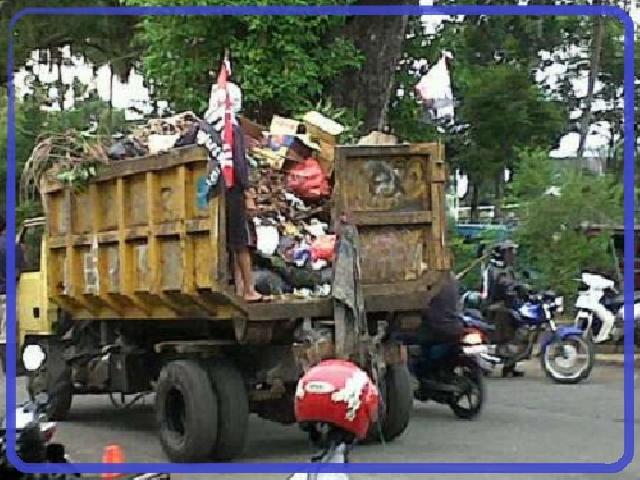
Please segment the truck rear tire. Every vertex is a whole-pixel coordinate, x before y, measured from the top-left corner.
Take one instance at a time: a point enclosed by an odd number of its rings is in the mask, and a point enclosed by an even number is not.
[[[241,454],[244,448],[247,436],[249,414],[248,395],[243,376],[233,364],[221,359],[215,359],[208,364],[208,370],[210,381],[217,398],[218,420],[217,441],[213,451],[214,459],[221,461],[228,461]]]
[[[216,443],[218,422],[218,403],[206,370],[200,363],[190,360],[177,360],[169,363],[161,370],[157,384],[156,405],[156,416],[161,444],[166,454],[172,462],[202,462],[209,458]]]
[[[384,384],[384,390],[381,394],[385,411],[380,413],[381,421],[373,425],[369,434],[367,440],[372,441],[383,441],[388,442],[392,441],[402,434],[406,429],[409,423],[413,402],[413,397],[410,374],[406,365],[402,364],[387,365]]]

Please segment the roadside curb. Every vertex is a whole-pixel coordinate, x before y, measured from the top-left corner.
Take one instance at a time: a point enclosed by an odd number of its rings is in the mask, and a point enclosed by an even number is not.
[[[621,354],[617,355],[596,355],[595,362],[598,366],[611,366],[624,367],[624,356]],[[636,354],[634,358],[633,366],[636,368],[640,367],[640,355]]]

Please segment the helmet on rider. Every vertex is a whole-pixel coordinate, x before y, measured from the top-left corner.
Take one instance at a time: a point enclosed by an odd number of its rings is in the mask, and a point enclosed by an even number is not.
[[[321,445],[335,440],[350,443],[355,439],[365,439],[372,425],[377,420],[379,401],[379,392],[366,372],[350,362],[334,359],[323,361],[310,369],[298,382],[295,397],[295,416],[302,429],[308,432],[313,442]]]
[[[519,246],[511,240],[507,239],[495,245],[492,252],[491,257],[491,262],[501,267],[504,266],[512,266],[515,264],[515,260],[517,252]]]

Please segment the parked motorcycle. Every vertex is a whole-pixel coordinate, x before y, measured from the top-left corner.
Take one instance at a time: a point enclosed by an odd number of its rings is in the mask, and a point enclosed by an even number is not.
[[[34,399],[16,407],[16,450],[20,458],[27,463],[69,463],[65,451],[65,447],[61,444],[51,442],[56,430],[56,423],[46,422],[45,413],[48,400],[46,394],[40,394]],[[34,475],[20,472],[11,465],[7,457],[6,417],[0,429],[0,478],[4,479],[27,480],[33,479],[44,480],[65,480],[79,477],[79,475],[49,474]]]
[[[587,338],[595,344],[599,344],[607,342],[620,343],[624,336],[624,295],[619,294],[613,281],[601,275],[583,272],[581,278],[578,295],[575,306],[577,311],[575,321],[575,327],[581,330]],[[634,343],[640,346],[640,292],[634,292]]]
[[[555,322],[555,316],[563,311],[563,298],[550,291],[539,293],[532,291],[521,285],[513,289],[520,292],[514,294],[513,308],[507,310],[514,332],[508,340],[498,339],[495,324],[485,331],[489,338],[490,346],[488,354],[481,354],[487,363],[494,366],[502,365],[505,376],[512,371],[517,363],[532,357],[534,348],[540,340],[539,351],[541,366],[547,376],[558,383],[569,384],[578,383],[588,377],[593,367],[594,359],[593,343],[583,337],[581,330],[575,327],[557,326]],[[466,309],[465,314],[482,322],[482,316],[478,310]],[[463,296],[463,301],[477,296],[477,293],[469,292]]]
[[[449,406],[458,418],[467,419],[473,419],[479,414],[482,408],[485,395],[481,355],[487,353],[487,339],[486,335],[473,318],[465,317],[463,320],[465,325],[463,334],[458,344],[436,344],[419,346],[414,346],[409,349],[409,369],[417,381],[418,386],[414,393],[414,398],[420,401],[432,400]]]

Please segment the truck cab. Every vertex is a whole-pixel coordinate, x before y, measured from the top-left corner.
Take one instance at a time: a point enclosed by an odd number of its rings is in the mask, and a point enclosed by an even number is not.
[[[25,220],[19,228],[16,238],[16,242],[23,251],[24,264],[18,280],[16,306],[16,328],[17,371],[22,372],[21,357],[20,353],[30,337],[37,337],[51,335],[54,321],[58,314],[58,308],[48,300],[47,281],[46,240],[45,234],[46,222],[46,217],[36,217]],[[6,304],[3,300],[2,311],[2,324],[0,328],[0,340],[3,371],[6,371],[6,319]]]

